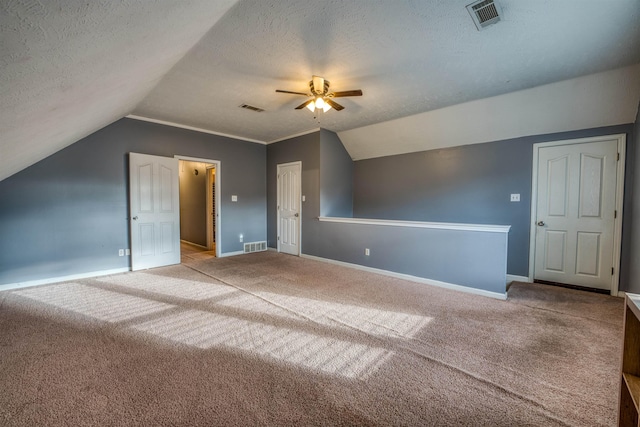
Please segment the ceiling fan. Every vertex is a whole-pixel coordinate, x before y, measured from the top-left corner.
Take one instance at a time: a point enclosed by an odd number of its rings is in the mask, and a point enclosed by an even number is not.
[[[275,90],[279,93],[283,93],[306,96],[311,98],[294,109],[300,109],[307,107],[312,113],[316,109],[321,109],[325,112],[332,108],[339,111],[345,108],[333,100],[332,98],[354,96],[362,96],[362,90],[354,90],[335,92],[329,92],[330,82],[319,76],[313,76],[309,84],[310,93],[281,90]]]

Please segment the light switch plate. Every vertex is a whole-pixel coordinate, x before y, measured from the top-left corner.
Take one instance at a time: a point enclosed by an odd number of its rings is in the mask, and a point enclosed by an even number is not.
[[[305,199],[305,195],[302,195],[302,202],[305,202],[306,198]]]
[[[511,194],[510,199],[511,202],[519,202],[520,200],[520,194]]]
[[[232,195],[231,197],[231,201],[233,202],[237,202],[238,198],[237,195]]]

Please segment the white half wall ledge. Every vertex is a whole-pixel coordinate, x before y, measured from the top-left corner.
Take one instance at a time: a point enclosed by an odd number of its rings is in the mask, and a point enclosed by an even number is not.
[[[368,272],[406,280],[414,282],[467,293],[502,300],[507,300],[507,292],[503,293],[493,292],[475,288],[440,281],[386,270],[369,267],[351,263],[305,254],[301,254],[301,257],[309,259],[328,263]]]
[[[461,104],[337,133],[353,160],[357,160],[517,138],[522,137],[634,123],[640,99],[640,64],[589,75]]]
[[[510,225],[494,225],[474,224],[452,223],[429,222],[419,221],[389,220],[358,218],[326,217],[318,217],[318,221],[325,222],[367,225],[388,226],[414,228],[443,229],[445,230],[464,231],[490,232],[497,233],[508,233],[511,227]]]

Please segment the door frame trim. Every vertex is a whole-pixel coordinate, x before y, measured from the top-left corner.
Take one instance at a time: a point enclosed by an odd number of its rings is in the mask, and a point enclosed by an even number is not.
[[[302,252],[302,180],[302,161],[295,161],[292,162],[277,164],[276,171],[276,185],[277,189],[276,200],[276,206],[277,236],[277,252],[280,253],[280,211],[278,207],[278,204],[280,200],[280,186],[278,181],[278,177],[280,173],[280,168],[288,166],[299,166],[300,174],[300,178],[299,182],[300,190],[299,194],[300,198],[299,202],[300,210],[299,214],[300,216],[300,220],[298,224],[298,251],[297,256],[301,256]]]
[[[215,201],[217,217],[215,223],[215,233],[216,247],[215,249],[216,257],[219,257],[222,252],[222,243],[220,239],[220,234],[222,219],[222,213],[220,207],[220,203],[221,197],[220,193],[221,183],[221,161],[217,160],[179,155],[174,155],[174,158],[180,160],[210,164],[214,164],[216,177],[215,180]]]
[[[613,262],[614,272],[611,283],[610,294],[614,296],[618,296],[621,256],[622,230],[624,199],[625,168],[626,158],[626,133],[609,135],[554,141],[533,144],[532,182],[531,201],[530,224],[530,231],[529,238],[530,242],[529,253],[529,281],[533,283],[535,270],[536,233],[537,193],[539,149],[549,147],[580,144],[604,141],[615,139],[617,142],[618,152],[621,158],[617,161],[616,176],[616,188],[615,203],[618,214],[614,222]]]

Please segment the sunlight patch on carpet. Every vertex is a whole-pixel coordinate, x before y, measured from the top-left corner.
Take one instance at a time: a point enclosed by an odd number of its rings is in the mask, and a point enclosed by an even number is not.
[[[220,348],[236,349],[263,357],[274,359],[324,373],[352,378],[366,378],[394,353],[384,349],[280,327],[197,310],[189,310],[178,313],[174,313],[132,326],[133,329],[176,342],[203,349]]]
[[[172,305],[88,286],[77,283],[63,283],[63,284],[41,287],[36,287],[12,292],[13,294],[100,320],[110,322],[118,322],[132,319],[138,317],[160,312],[176,307]]]
[[[250,294],[242,294],[233,296],[220,301],[216,301],[214,305],[218,305],[245,310],[255,313],[259,313],[264,315],[281,317],[289,319],[300,320],[305,318],[294,313],[288,310]]]
[[[261,297],[274,304],[257,304],[253,310],[259,310],[266,306],[270,305],[275,308],[279,306],[284,307],[288,310],[278,309],[281,311],[287,313],[291,316],[295,313],[313,320],[318,323],[333,327],[337,325],[350,327],[361,331],[365,333],[380,336],[412,338],[433,319],[432,317],[416,315],[393,311],[369,308],[346,304],[279,294],[268,292],[257,292]],[[226,306],[233,298],[218,303]]]
[[[189,280],[156,275],[142,272],[137,272],[133,273],[97,279],[100,282],[159,294],[191,300],[204,300],[224,295],[235,292],[235,288],[226,285]]]

